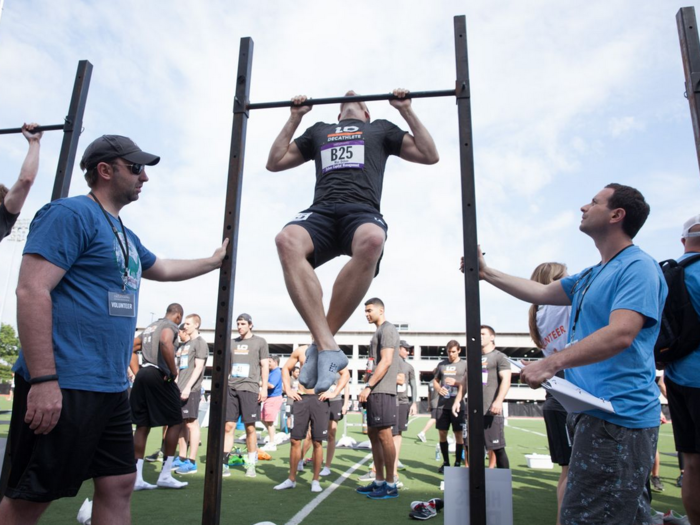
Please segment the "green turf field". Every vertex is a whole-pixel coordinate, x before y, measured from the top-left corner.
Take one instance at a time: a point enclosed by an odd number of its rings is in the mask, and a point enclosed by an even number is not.
[[[357,476],[366,472],[369,461],[329,495],[310,493],[311,473],[309,468],[299,475],[296,489],[277,492],[271,488],[287,478],[289,445],[279,446],[271,461],[259,462],[257,478],[245,478],[243,467],[231,468],[232,476],[223,480],[222,509],[222,523],[246,525],[267,521],[280,525],[291,522],[312,525],[334,525],[362,523],[370,514],[372,523],[400,523],[409,521],[408,514],[411,501],[440,497],[438,468],[440,463],[434,460],[437,434],[433,427],[428,434],[428,443],[422,444],[414,437],[426,421],[424,416],[411,421],[400,458],[409,469],[400,473],[405,486],[398,499],[374,501],[355,493]],[[555,524],[556,505],[555,490],[560,471],[557,466],[551,470],[533,470],[528,468],[524,455],[534,452],[548,453],[544,422],[540,419],[515,419],[509,421],[506,430],[507,448],[513,473],[514,524]],[[201,463],[197,474],[178,477],[189,481],[189,487],[179,491],[162,489],[134,493],[132,500],[133,523],[138,524],[201,524],[201,511],[204,486],[204,469]],[[675,456],[667,455],[673,452],[673,439],[670,425],[662,425],[659,439],[662,465],[661,476],[667,488],[662,494],[654,493],[653,508],[664,511],[672,508],[684,514],[680,500],[680,489],[674,485],[678,472]],[[41,524],[74,524],[78,509],[86,497],[91,497],[92,483],[87,481],[76,499],[59,500],[50,507]],[[330,477],[321,479],[325,490],[350,468],[368,455],[368,451],[338,449]],[[162,463],[155,463],[144,466],[144,479],[154,484]],[[318,496],[326,496],[301,522],[296,515]],[[159,445],[160,433],[157,429],[151,432],[147,453],[154,451]],[[441,514],[430,522],[441,525],[443,518]],[[354,431],[353,436],[360,442],[367,438]],[[351,422],[359,422],[359,414],[350,414]],[[8,428],[0,425],[0,436],[5,436]],[[0,400],[0,409],[7,408],[7,403]],[[204,461],[205,447],[201,447],[200,456]],[[206,445],[206,428],[201,436]]]

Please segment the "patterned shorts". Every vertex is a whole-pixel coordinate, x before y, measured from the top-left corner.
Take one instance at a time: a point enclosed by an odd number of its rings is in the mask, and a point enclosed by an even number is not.
[[[653,464],[658,436],[658,427],[635,429],[623,427],[586,414],[570,414],[568,420],[569,434],[573,436],[572,451],[565,496],[562,504],[560,522],[564,525],[583,525],[608,523],[618,525],[647,525],[651,524],[650,511],[650,497],[647,487],[647,481]]]

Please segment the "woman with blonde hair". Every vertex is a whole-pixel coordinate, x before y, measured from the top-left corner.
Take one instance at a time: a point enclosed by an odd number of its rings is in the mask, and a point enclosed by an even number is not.
[[[539,305],[532,304],[529,311],[529,330],[531,338],[546,357],[565,348],[567,344],[571,306]],[[561,473],[557,488],[557,500],[558,504],[557,525],[559,525],[559,511],[566,487],[571,450],[570,442],[566,426],[567,413],[563,406],[547,392],[543,409],[543,413],[547,431],[550,453],[553,462],[558,463],[561,467]],[[539,264],[531,276],[531,280],[547,285],[568,275],[565,264],[553,262]],[[556,375],[563,377],[563,370]]]

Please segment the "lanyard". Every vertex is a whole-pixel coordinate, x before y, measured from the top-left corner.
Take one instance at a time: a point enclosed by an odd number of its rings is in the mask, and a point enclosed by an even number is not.
[[[589,278],[585,287],[581,293],[581,296],[576,310],[571,332],[570,344],[576,341],[575,336],[576,328],[579,318],[585,297],[593,282],[613,260],[624,251],[634,245],[630,244],[618,252],[607,262],[601,267],[603,268],[590,279],[590,275],[596,267],[601,266],[602,262],[599,262],[597,266],[592,267],[585,271],[583,275],[577,280],[572,289],[572,295],[574,295],[578,284],[582,280],[587,276],[589,276]]]
[[[116,238],[124,257],[124,273],[122,277],[123,285],[123,292],[126,288],[126,284],[128,280],[128,258],[129,250],[128,239],[124,225],[120,217],[116,217],[122,229],[126,246],[122,242],[117,230],[101,203],[92,191],[89,194],[99,206],[102,211]]]

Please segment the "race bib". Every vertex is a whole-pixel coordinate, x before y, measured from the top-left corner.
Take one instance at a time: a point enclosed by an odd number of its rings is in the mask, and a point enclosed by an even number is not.
[[[483,358],[482,359],[481,363],[482,369],[482,384],[487,386],[488,382],[488,363],[487,359]]]
[[[348,141],[328,144],[321,148],[321,162],[323,174],[333,170],[353,168],[360,169],[364,169],[365,149],[363,140]]]
[[[248,378],[249,376],[250,365],[241,363],[232,365],[231,376],[233,378]]]
[[[188,366],[188,355],[185,354],[180,357],[180,363],[179,367],[182,371],[182,369],[186,369]]]
[[[400,385],[397,385],[397,393],[401,393],[406,392],[407,388],[408,387],[404,384]]]

